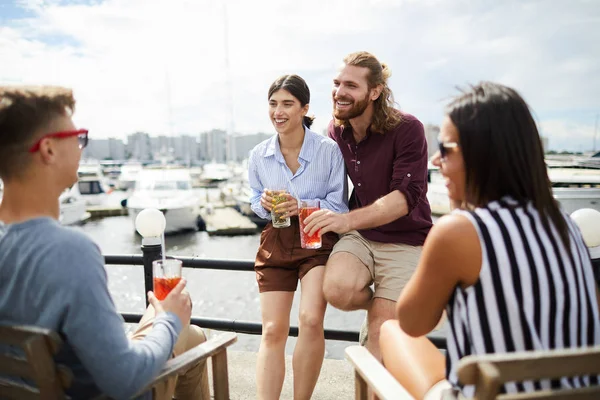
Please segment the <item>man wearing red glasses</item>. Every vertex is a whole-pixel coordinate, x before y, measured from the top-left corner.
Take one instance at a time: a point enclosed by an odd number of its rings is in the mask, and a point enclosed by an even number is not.
[[[72,399],[91,398],[102,392],[115,399],[129,398],[139,392],[160,370],[171,355],[182,352],[206,340],[199,328],[189,326],[191,302],[183,281],[161,303],[149,292],[150,306],[132,339],[126,337],[121,319],[108,291],[104,260],[98,248],[89,238],[77,231],[63,227],[57,222],[59,214],[59,194],[76,183],[81,152],[88,142],[88,130],[76,129],[71,118],[75,104],[71,90],[55,87],[0,87],[0,177],[4,183],[4,193],[0,208],[0,325],[32,325],[56,331],[66,342],[55,359],[71,368],[75,378],[67,393]],[[175,393],[178,399],[209,399],[205,363],[191,368],[184,374],[155,389],[154,398],[171,399]],[[141,397],[152,398],[151,392]],[[0,348],[0,354],[8,349]]]

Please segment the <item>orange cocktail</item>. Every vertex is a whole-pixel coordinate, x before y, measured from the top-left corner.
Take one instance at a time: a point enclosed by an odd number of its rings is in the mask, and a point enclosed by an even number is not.
[[[170,292],[179,282],[182,276],[182,261],[175,259],[166,259],[164,260],[159,260],[153,261],[153,290],[155,295],[158,300],[164,300],[165,298]]]
[[[182,277],[174,277],[170,278],[164,277],[153,277],[154,285],[154,294],[158,300],[164,300],[173,288],[178,284]]]

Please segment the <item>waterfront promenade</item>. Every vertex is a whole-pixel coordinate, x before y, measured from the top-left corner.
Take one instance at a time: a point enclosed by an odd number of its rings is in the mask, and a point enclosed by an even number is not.
[[[354,398],[354,373],[351,364],[345,360],[325,359],[323,365],[319,379],[312,397],[313,400],[341,400]],[[256,364],[257,354],[253,352],[235,351],[228,351],[228,360],[230,395],[231,400],[245,400],[256,399]],[[292,356],[286,356],[286,375],[281,396],[281,400],[293,399]]]

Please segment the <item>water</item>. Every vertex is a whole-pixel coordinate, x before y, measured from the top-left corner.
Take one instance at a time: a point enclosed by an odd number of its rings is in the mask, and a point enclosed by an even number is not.
[[[190,269],[184,268],[183,276],[188,280],[188,286],[193,302],[193,315],[197,317],[235,319],[260,322],[261,318],[258,290],[254,272],[240,272]],[[166,251],[168,255],[189,256],[208,258],[253,260],[259,244],[259,234],[229,237],[211,237],[205,231],[166,236]],[[123,216],[94,220],[76,228],[84,232],[98,244],[103,254],[141,254],[141,237],[135,233],[133,223],[130,217]],[[109,289],[120,312],[144,313],[145,305],[143,270],[140,266],[107,266]],[[365,316],[365,311],[343,312],[328,306],[325,318],[325,328],[337,329],[359,330]],[[234,350],[258,351],[261,336],[240,334]],[[327,340],[325,357],[340,359],[344,358],[344,349],[354,343]],[[300,289],[300,284],[295,296],[290,319],[291,325],[297,326]],[[296,339],[289,337],[285,352],[292,355]]]

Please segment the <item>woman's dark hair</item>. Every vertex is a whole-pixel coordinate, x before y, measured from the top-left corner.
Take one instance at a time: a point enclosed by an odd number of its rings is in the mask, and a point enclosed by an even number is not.
[[[305,81],[300,76],[293,74],[289,75],[284,75],[276,79],[269,88],[268,95],[268,100],[276,92],[281,89],[284,89],[294,96],[300,103],[302,107],[310,103],[310,91]],[[309,129],[315,117],[304,116],[303,121],[304,125]]]
[[[552,220],[565,246],[569,245],[568,227],[553,196],[545,162],[543,148],[536,125],[528,106],[521,96],[511,88],[491,82],[482,82],[457,97],[448,105],[447,114],[459,132],[460,146],[464,161],[466,174],[466,202],[474,206],[480,207],[506,196],[510,196],[522,205],[530,202],[541,213],[543,226],[549,230],[548,217]]]

